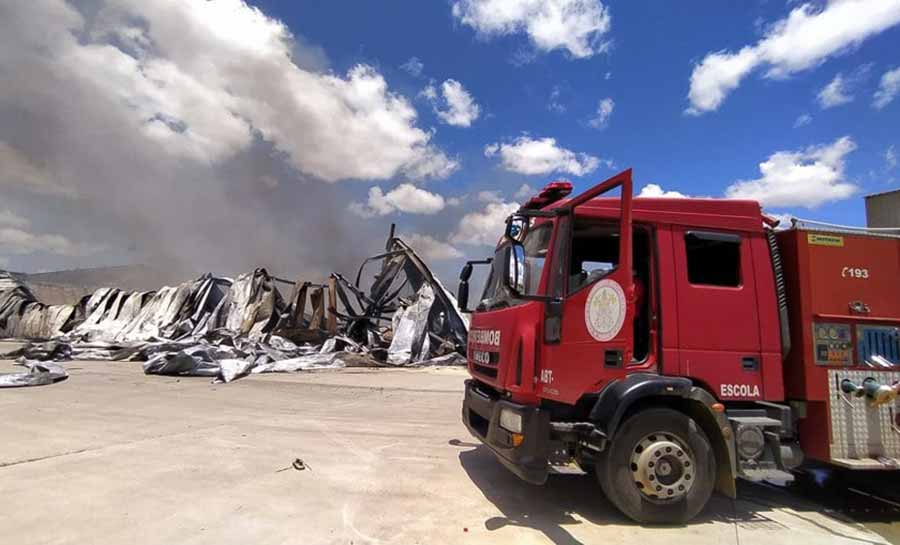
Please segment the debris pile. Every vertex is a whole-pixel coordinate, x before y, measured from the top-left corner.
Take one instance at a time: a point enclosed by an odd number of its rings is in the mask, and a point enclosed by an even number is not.
[[[74,322],[78,321],[78,305],[59,305],[49,306],[39,302],[29,289],[12,276],[0,270],[0,338],[41,339],[51,338],[62,333]]]
[[[74,305],[45,305],[38,301],[27,287],[8,274],[0,272],[0,337],[32,340],[23,347],[6,355],[34,368],[34,362],[81,360],[141,361],[146,374],[210,376],[225,383],[251,373],[288,372],[329,367],[446,364],[465,363],[461,355],[465,349],[468,325],[453,297],[434,276],[418,255],[399,238],[389,237],[385,253],[369,258],[361,266],[353,283],[336,272],[320,285],[299,278],[292,282],[272,276],[264,268],[230,279],[206,274],[193,281],[151,292],[133,292],[103,287]],[[290,296],[285,300],[276,284],[292,285]],[[380,262],[380,267],[371,278],[364,274],[369,266]]]
[[[46,385],[66,379],[69,375],[63,366],[53,362],[28,362],[20,364],[26,367],[29,371],[17,373],[0,374],[0,388],[5,388]]]

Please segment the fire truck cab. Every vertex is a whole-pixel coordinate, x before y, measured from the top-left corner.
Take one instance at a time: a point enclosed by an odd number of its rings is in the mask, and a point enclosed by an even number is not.
[[[797,367],[812,366],[811,373],[790,373],[798,395],[796,399],[786,397],[784,368],[792,347],[791,321],[806,318],[789,307],[778,244],[757,202],[740,200],[632,198],[631,170],[627,170],[569,200],[570,184],[554,181],[513,215],[492,259],[466,264],[460,277],[459,301],[465,310],[472,265],[483,263],[491,265],[486,286],[472,314],[467,351],[470,379],[466,381],[462,418],[470,432],[487,445],[507,468],[529,483],[543,484],[551,473],[578,469],[594,472],[606,496],[626,515],[639,522],[664,523],[688,521],[703,508],[714,489],[734,498],[736,478],[790,478],[787,472],[803,461],[797,422],[808,408],[803,388],[810,388],[816,361],[804,363],[802,346],[793,351]],[[820,437],[822,455],[828,460],[828,438]],[[892,273],[896,282],[899,259],[895,253]],[[811,345],[808,335],[819,331],[810,327],[801,341]],[[853,350],[845,343],[843,355]]]

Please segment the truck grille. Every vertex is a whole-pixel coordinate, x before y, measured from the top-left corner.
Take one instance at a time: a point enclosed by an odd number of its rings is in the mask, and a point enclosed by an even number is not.
[[[496,378],[498,374],[497,368],[477,364],[473,364],[474,370],[476,373],[492,378]]]
[[[499,352],[495,351],[479,350],[470,348],[468,352],[468,360],[472,363],[472,367],[474,371],[483,376],[496,379],[498,375],[498,368],[500,356]]]

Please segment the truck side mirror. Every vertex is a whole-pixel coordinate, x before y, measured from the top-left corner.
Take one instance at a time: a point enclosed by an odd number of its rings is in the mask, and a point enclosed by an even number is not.
[[[468,312],[469,285],[468,281],[471,276],[473,270],[473,266],[471,262],[467,262],[462,269],[459,277],[460,281],[458,286],[457,299],[460,311],[464,312]]]
[[[467,282],[471,276],[473,270],[473,266],[471,262],[467,262],[463,267],[460,273],[459,280]]]
[[[488,265],[492,263],[492,258],[488,258],[481,260],[475,260],[466,262],[461,271],[459,276],[460,282],[458,286],[457,297],[457,303],[461,312],[470,312],[468,308],[469,284],[469,280],[473,271],[473,265]]]
[[[468,281],[464,280],[461,280],[458,286],[457,296],[457,300],[459,307],[460,311],[465,312],[469,312],[468,308],[469,286]]]

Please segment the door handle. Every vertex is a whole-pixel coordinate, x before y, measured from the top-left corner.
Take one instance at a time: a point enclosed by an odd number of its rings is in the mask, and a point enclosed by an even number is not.
[[[741,358],[742,370],[753,371],[759,371],[759,358],[755,356],[745,356]]]
[[[604,353],[604,363],[605,367],[610,368],[621,368],[623,363],[623,350],[606,350]]]

